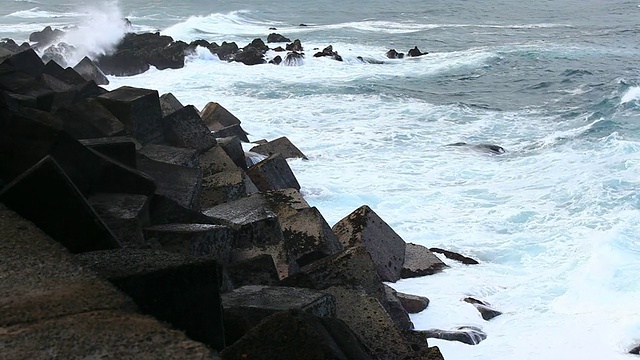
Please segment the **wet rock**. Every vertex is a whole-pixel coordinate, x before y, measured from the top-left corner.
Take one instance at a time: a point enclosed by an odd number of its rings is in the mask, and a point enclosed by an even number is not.
[[[85,139],[118,136],[124,135],[126,130],[124,124],[96,99],[87,99],[89,100],[80,101],[70,105],[64,106],[55,110],[53,113],[63,120],[63,129],[77,139]]]
[[[234,42],[226,43],[228,42],[223,42],[220,46],[214,49],[210,48],[210,52],[217,54],[220,60],[227,61],[233,60],[233,58],[239,50],[238,45]]]
[[[304,50],[299,39],[297,39],[292,42],[293,43],[286,44],[285,49],[288,51],[297,52],[301,52]]]
[[[217,272],[218,266],[213,259],[187,257],[183,255],[152,250],[121,249],[116,251],[104,251],[87,253],[76,256],[75,262],[94,271],[108,280],[133,299],[142,312],[153,316],[159,320],[170,323],[176,328],[184,331],[191,338],[204,343],[218,350],[224,348],[224,330]]]
[[[445,146],[467,147],[471,149],[483,152],[494,154],[503,154],[507,151],[503,147],[493,144],[470,144],[463,142],[459,142],[457,143],[448,144]]]
[[[142,229],[149,225],[149,218],[148,197],[143,195],[127,194],[111,194],[101,193],[91,196],[87,201],[92,207],[113,233],[123,247],[130,247],[139,248],[145,246],[145,240],[143,234]]]
[[[420,245],[410,243],[406,244],[405,257],[404,263],[402,267],[401,276],[403,278],[409,278],[418,277],[435,274],[447,267],[442,261],[427,248]]]
[[[199,199],[202,182],[202,170],[175,165],[156,161],[149,159],[143,156],[139,156],[137,160],[139,170],[153,178],[157,186],[156,193],[168,197],[188,209],[199,209]]]
[[[243,48],[245,50],[249,48],[254,48],[259,51],[263,54],[267,52],[269,48],[260,38],[256,38],[250,43]]]
[[[31,33],[29,37],[29,41],[36,43],[38,47],[43,47],[47,45],[52,43],[62,37],[65,33],[59,29],[52,30],[51,26],[46,26],[43,30]]]
[[[240,168],[231,158],[223,148],[222,146],[216,146],[206,151],[198,156],[198,165],[196,166],[203,170],[203,176],[206,177],[224,171],[232,171]]]
[[[291,40],[289,38],[285,37],[280,34],[276,33],[272,33],[268,35],[267,39],[267,43],[276,43],[291,42]]]
[[[406,244],[402,238],[385,222],[372,210],[365,205],[357,209],[334,225],[332,229],[343,245],[347,248],[352,248],[358,246],[364,246],[370,254],[376,266],[377,271],[383,281],[395,282],[401,278],[401,274],[405,260],[405,252]]]
[[[335,60],[339,61],[343,61],[342,57],[335,51],[333,50],[332,45],[329,45],[320,52],[318,52],[313,56],[316,57],[330,57]]]
[[[629,351],[629,355],[630,354],[640,355],[640,345],[639,345],[635,347]]]
[[[220,225],[204,224],[165,224],[144,228],[144,236],[147,241],[160,244],[162,250],[174,253],[178,253],[186,255],[201,256],[212,258],[222,264],[228,264],[231,259],[233,240],[231,231],[228,227]]]
[[[419,50],[417,46],[416,46],[412,49],[411,49],[407,52],[407,56],[410,57],[416,57],[428,54],[428,52],[426,52],[424,53]]]
[[[194,168],[198,168],[199,166],[200,157],[197,150],[193,149],[169,146],[165,145],[147,144],[139,150],[139,153],[152,160],[184,167]]]
[[[241,139],[236,136],[231,136],[233,137],[219,138],[217,140],[218,144],[226,153],[236,166],[245,170],[247,169],[247,163],[245,157],[245,153],[242,146]]]
[[[476,299],[472,297],[468,297],[463,299],[463,301],[468,303],[473,304],[480,313],[483,319],[487,321],[502,314],[503,313],[492,308],[491,305],[483,301]]]
[[[404,53],[399,53],[394,49],[389,49],[391,50],[387,51],[385,55],[390,59],[400,59],[404,58]]]
[[[163,118],[184,107],[180,102],[174,95],[170,93],[166,93],[159,97],[161,108]]]
[[[475,345],[486,339],[487,335],[479,328],[472,326],[462,326],[449,330],[445,330],[435,329],[418,331],[423,334],[428,338],[434,338],[452,341],[457,341],[471,345]]]
[[[97,64],[102,71],[107,75],[120,76],[134,76],[146,72],[151,67],[145,60],[141,58],[132,50],[122,50],[108,56],[104,56],[97,59]]]
[[[439,253],[443,254],[447,258],[461,262],[464,264],[470,265],[475,264],[479,264],[479,262],[473,259],[454,252],[438,248],[430,248],[429,250],[432,252]]]
[[[278,273],[272,256],[267,254],[264,254],[241,261],[226,266],[226,273],[233,288],[238,288],[247,285],[262,285],[269,286],[278,285],[279,281]]]
[[[239,52],[234,55],[233,61],[240,62],[246,65],[254,65],[263,64],[267,62],[264,58],[264,53],[260,49],[253,47],[248,47]]]
[[[299,190],[300,186],[296,178],[286,160],[281,155],[277,154],[268,157],[268,158],[250,167],[247,171],[247,173],[260,192],[261,191],[276,190],[282,189],[293,188]]]
[[[272,359],[338,359],[371,360],[375,358],[346,324],[339,319],[314,316],[303,311],[292,310],[285,312],[279,312],[266,318],[239,340],[225,349],[221,353],[222,359],[227,360],[246,358],[263,360]]]
[[[388,285],[384,284],[384,297],[386,305],[385,307],[390,317],[396,325],[400,330],[410,330],[414,328],[414,325],[410,319],[408,312],[405,309],[396,291]]]
[[[88,81],[92,80],[98,85],[108,85],[109,81],[105,75],[95,63],[87,57],[85,56],[80,62],[72,68],[85,79]]]
[[[251,181],[243,170],[237,168],[233,170],[227,170],[203,177],[202,189],[200,199],[200,204],[201,208],[208,208],[230,201],[237,200],[248,195],[246,184]]]
[[[44,64],[42,60],[36,53],[33,49],[29,48],[29,49],[18,52],[11,56],[5,59],[2,64],[9,66],[14,69],[28,74],[35,75],[39,75],[43,73],[44,69]],[[17,87],[6,87],[9,89],[17,89]]]
[[[270,64],[279,65],[282,61],[282,59],[280,55],[277,55],[277,56],[270,60],[269,62]]]
[[[204,107],[200,113],[200,116],[206,125],[211,131],[215,131],[220,130],[229,126],[236,125],[240,125],[241,121],[224,107],[218,103],[214,102],[208,102]]]
[[[43,73],[50,75],[70,85],[81,85],[87,82],[85,78],[72,68],[68,68],[64,69],[58,63],[54,61],[48,61],[45,65]]]
[[[363,58],[362,56],[358,56],[357,59],[362,62],[368,64],[383,64],[386,62],[378,60],[370,58]]]
[[[404,309],[410,314],[418,313],[424,310],[428,307],[430,301],[428,298],[421,296],[408,294],[397,292],[396,296],[397,296]]]
[[[63,67],[68,67],[67,59],[76,51],[75,47],[66,43],[62,42],[56,45],[52,45],[46,48],[43,52],[42,56],[42,60],[45,64],[51,61],[54,61]]]
[[[169,145],[186,148],[190,148],[200,152],[206,151],[216,145],[216,139],[211,133],[193,105],[189,105],[178,110],[163,118],[162,122],[164,126],[164,137]]]
[[[220,222],[213,218],[206,216],[197,210],[186,208],[170,198],[155,193],[151,198],[149,207],[150,215],[150,221],[151,225],[169,224],[178,223],[220,224]]]
[[[304,56],[301,52],[293,51],[288,53],[282,63],[283,65],[288,66],[299,66],[303,64]]]

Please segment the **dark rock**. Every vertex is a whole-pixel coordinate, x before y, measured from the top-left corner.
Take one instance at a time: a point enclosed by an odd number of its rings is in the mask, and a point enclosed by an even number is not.
[[[218,287],[218,266],[214,260],[210,259],[188,257],[183,255],[150,250],[123,249],[115,251],[107,251],[87,253],[76,256],[75,261],[79,264],[89,268],[108,280],[133,299],[143,313],[151,315],[160,320],[165,321],[182,330],[191,338],[204,343],[218,350],[224,348],[224,333],[221,302]]]
[[[287,51],[298,52],[302,52],[303,50],[303,48],[299,39],[297,39],[292,42],[293,43],[286,44],[285,48],[286,48]]]
[[[414,325],[411,320],[408,313],[405,309],[395,290],[388,285],[384,284],[384,297],[385,307],[390,317],[396,326],[401,330],[409,330],[414,329]]]
[[[251,166],[247,171],[247,173],[253,182],[260,191],[276,190],[283,189],[292,188],[300,190],[300,186],[293,172],[284,158],[278,154],[271,156],[255,165]]]
[[[299,24],[300,27],[306,27],[309,25],[307,25],[303,23]]]
[[[29,41],[32,42],[38,43],[39,46],[45,46],[52,43],[64,35],[64,32],[59,29],[52,30],[51,26],[46,26],[43,30],[31,33],[29,37]]]
[[[83,139],[107,137],[125,135],[125,127],[123,123],[108,110],[97,99],[89,99],[82,101],[56,109],[53,113],[63,120],[63,129],[76,139]]]
[[[33,49],[29,48],[29,49],[19,52],[5,59],[2,64],[8,65],[12,67],[16,70],[24,72],[28,74],[35,75],[40,75],[44,70],[44,64],[40,57],[36,53]]]
[[[291,42],[291,40],[289,38],[285,37],[280,34],[274,33],[272,33],[268,35],[267,39],[267,43],[274,43]]]
[[[487,334],[477,327],[471,326],[463,326],[450,330],[445,330],[435,329],[418,331],[423,334],[428,338],[434,338],[452,341],[457,341],[471,345],[475,345],[479,343],[487,337]]]
[[[202,39],[197,39],[199,40],[195,40],[190,43],[189,44],[185,50],[185,53],[194,53],[197,47],[201,47],[209,49],[210,46],[211,48],[211,44],[207,41]]]
[[[78,102],[84,100],[88,98],[93,98],[107,93],[108,92],[105,88],[100,87],[93,81],[88,81],[84,83],[77,85],[74,89],[75,93],[75,97],[74,102]],[[65,72],[75,72],[72,68],[66,68]]]
[[[241,141],[245,142],[249,142],[246,132],[242,129],[240,125],[232,125],[213,132],[213,136],[217,138],[238,137]]]
[[[413,314],[418,313],[424,310],[428,307],[430,301],[426,297],[408,294],[397,292],[396,295],[400,301],[403,307],[409,314]]]
[[[483,319],[487,321],[502,314],[503,313],[492,308],[491,305],[485,302],[471,297],[463,298],[463,301],[473,304],[480,313]]]
[[[234,55],[233,61],[240,62],[246,65],[255,65],[267,63],[264,59],[264,53],[260,50],[256,48],[252,47],[248,47],[239,52]]]
[[[269,49],[269,47],[259,38],[255,38],[257,39],[251,40],[253,41],[243,48],[243,50],[246,50],[250,48],[254,48],[261,52],[262,54],[266,53]]]
[[[197,167],[201,168],[205,177],[224,171],[232,171],[240,168],[230,157],[222,146],[216,146],[201,154],[198,158],[199,162]],[[217,139],[219,145],[221,139]]]
[[[232,60],[235,55],[239,50],[239,48],[235,42],[226,43],[228,42],[224,42],[218,47],[214,49],[209,48],[211,52],[217,54],[220,60],[227,61]]]
[[[93,150],[100,153],[129,167],[133,168],[137,168],[136,155],[136,143],[132,138],[124,137],[106,137],[104,138],[97,138],[80,140],[80,143]]]
[[[203,224],[167,224],[165,225],[157,225],[150,227],[144,228],[144,235],[147,240],[153,243],[160,243],[162,250],[181,254],[197,256],[204,256],[215,259],[221,264],[228,264],[231,259],[231,254],[233,238],[229,228],[221,225]]]
[[[224,349],[221,353],[222,359],[227,360],[247,358],[260,360],[283,359],[311,359],[372,360],[376,357],[370,355],[370,352],[344,322],[334,318],[320,318],[302,311],[292,310],[286,312],[280,312],[267,317],[238,341]]]
[[[155,66],[158,70],[171,69],[178,69],[184,67],[185,54],[189,45],[182,41],[177,41],[163,47],[160,47],[141,50],[140,53],[143,57],[150,65]]]
[[[282,63],[286,66],[299,66],[303,64],[304,55],[302,53],[295,51],[293,51],[288,53]]]
[[[284,137],[281,137],[266,143],[255,146],[249,150],[261,154],[268,156],[278,153],[286,159],[293,158],[301,158],[307,160],[308,159],[296,146],[292,144],[288,138]]]
[[[454,252],[438,248],[430,248],[429,250],[432,252],[439,253],[443,254],[446,257],[450,259],[458,261],[468,265],[475,264],[479,264],[479,262],[473,259]]]
[[[271,286],[279,284],[279,276],[272,256],[267,254],[263,254],[255,257],[251,258],[231,264],[226,267],[226,272],[233,288],[238,288],[247,285],[260,285]]]
[[[68,67],[67,59],[76,51],[75,47],[66,43],[62,42],[56,45],[52,45],[48,47],[44,50],[41,58],[44,63],[47,63],[51,61],[54,61],[63,67]]]
[[[399,53],[394,49],[390,49],[385,55],[390,59],[400,59],[404,57],[404,53]]]
[[[376,266],[377,271],[383,281],[395,282],[401,278],[401,273],[405,259],[405,252],[406,244],[402,238],[371,209],[366,205],[357,209],[334,225],[332,229],[343,245],[347,248],[352,248],[358,246],[364,246],[370,254]]]
[[[139,170],[153,178],[157,186],[156,193],[168,197],[183,206],[190,209],[199,209],[199,199],[202,181],[202,170],[175,165],[156,161],[149,159],[143,156],[139,156],[137,161]]]
[[[174,200],[162,195],[154,194],[150,202],[150,221],[152,225],[180,223],[218,224],[222,223],[216,220],[203,214],[199,211],[187,208],[179,204]]]
[[[88,81],[92,80],[98,85],[108,85],[109,81],[104,74],[97,65],[94,64],[92,60],[85,56],[80,62],[72,68],[85,79]]]
[[[215,131],[220,130],[229,126],[236,125],[240,125],[241,121],[225,108],[218,103],[214,102],[208,102],[205,106],[201,112],[200,111],[200,116],[210,130]]]
[[[404,279],[409,278],[418,277],[435,274],[447,267],[442,261],[427,248],[420,245],[410,243],[406,244],[404,265],[402,267],[401,277]]]
[[[162,115],[163,118],[184,107],[180,102],[172,93],[167,93],[162,95],[159,99],[161,107]]]
[[[448,144],[446,146],[466,147],[475,150],[492,154],[503,154],[507,151],[503,147],[493,144],[470,144],[463,142],[456,143]]]
[[[4,187],[0,195],[0,201],[19,214],[33,222],[54,239],[62,244],[70,251],[76,253],[88,251],[119,248],[120,244],[111,231],[110,231],[62,169],[51,156],[47,156],[31,168]]]
[[[149,218],[148,197],[143,195],[121,194],[107,194],[103,193],[91,196],[88,200],[89,203],[100,217],[104,221],[123,247],[133,247],[137,248],[144,247],[145,243],[142,229],[149,225]]]
[[[202,189],[200,199],[200,204],[201,208],[208,208],[230,201],[237,200],[248,195],[246,184],[251,181],[243,170],[237,168],[233,170],[227,170],[203,177]]]
[[[357,56],[357,59],[362,62],[368,64],[383,64],[386,62],[378,60],[370,58],[364,58],[361,56]]]
[[[318,52],[313,56],[316,57],[330,57],[335,60],[339,61],[343,61],[342,57],[335,51],[333,51],[332,45],[329,45],[320,52]]]
[[[428,54],[428,52],[423,53],[416,46],[412,49],[411,49],[407,52],[407,56],[410,57],[416,57]]]
[[[635,347],[629,351],[629,355],[630,354],[640,355],[640,345],[639,345]]]
[[[247,168],[244,151],[242,147],[241,139],[236,136],[231,137],[219,138],[217,140],[218,144],[227,154],[238,167],[246,170]]]
[[[277,56],[270,60],[269,62],[270,64],[279,65],[282,61],[282,60],[281,56],[277,55]]]
[[[200,157],[196,149],[192,149],[168,146],[164,145],[148,144],[139,150],[139,153],[152,160],[165,163],[186,167],[195,168],[199,168]]]
[[[97,59],[97,64],[102,71],[107,75],[120,76],[134,76],[146,72],[150,68],[149,63],[142,59],[132,50],[122,50],[110,55],[101,57]]]
[[[278,52],[283,52],[287,50],[281,47],[283,46],[279,46],[277,47],[272,49],[273,51]]]
[[[87,82],[87,80],[79,74],[72,68],[63,69],[59,64],[54,61],[49,61],[51,62],[46,63],[44,68],[43,73],[50,75],[70,85],[81,85]]]
[[[98,100],[114,115],[124,124],[127,131],[143,144],[152,143],[162,143],[164,140],[164,132],[158,92],[155,90],[143,89],[124,86],[97,97]]]
[[[189,105],[178,110],[163,118],[164,130],[164,137],[170,145],[186,148],[191,148],[201,152],[205,151],[216,145],[216,139],[201,118],[197,110],[193,105]]]

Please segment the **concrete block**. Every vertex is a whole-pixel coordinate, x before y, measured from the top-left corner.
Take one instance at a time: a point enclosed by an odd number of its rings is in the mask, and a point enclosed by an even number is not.
[[[102,193],[91,196],[88,200],[89,203],[100,217],[104,221],[123,247],[132,247],[136,248],[145,247],[145,240],[142,230],[149,225],[150,221],[149,216],[149,198],[143,195],[127,194],[113,194]]]
[[[247,173],[253,182],[260,191],[276,190],[281,189],[292,188],[300,190],[300,186],[293,172],[284,158],[279,155],[273,155],[259,163],[250,167],[247,171]]]
[[[245,158],[245,153],[243,149],[241,139],[236,136],[226,137],[218,138],[217,141],[218,145],[222,147],[224,150],[237,166],[245,170],[247,169],[247,164]]]
[[[74,70],[70,68],[64,69],[58,64],[54,61],[49,61],[45,66],[43,72],[45,74],[47,74],[70,85],[78,85],[83,84],[87,81],[79,74]]]
[[[36,53],[33,49],[28,49],[17,53],[5,59],[2,63],[11,66],[17,70],[34,75],[40,75],[44,70],[44,64],[40,57]]]
[[[218,130],[211,132],[215,138],[238,137],[241,141],[245,142],[249,142],[246,132],[242,129],[240,125],[231,125]]]
[[[105,75],[100,69],[92,60],[85,56],[80,62],[72,68],[85,79],[88,81],[92,80],[98,85],[108,85],[109,81]]]
[[[233,288],[238,288],[247,285],[260,285],[271,286],[279,284],[279,276],[272,256],[267,254],[263,254],[255,257],[227,265],[225,268],[226,274]]]
[[[245,183],[247,177],[248,177],[244,171],[236,167],[236,170],[226,171],[216,173],[203,178],[202,191],[200,201],[200,206],[203,208],[208,208],[230,201],[237,200],[248,195],[247,194]]]
[[[160,244],[163,250],[187,255],[200,256],[204,256],[216,259],[221,264],[228,264],[231,260],[233,241],[232,231],[227,227],[222,225],[202,224],[166,224],[148,227],[144,229],[145,238],[149,241]]]
[[[160,96],[160,102],[162,113],[163,118],[174,112],[183,108],[184,107],[176,97],[171,93],[167,93]]]
[[[188,105],[170,114],[163,118],[164,130],[164,135],[168,144],[173,146],[196,149],[199,153],[205,151],[216,145],[216,139],[200,117],[194,106]]]
[[[280,137],[272,141],[252,147],[250,151],[269,156],[276,154],[280,154],[282,156],[286,159],[293,158],[301,158],[306,160],[308,159],[296,146],[292,144],[288,138],[284,137]]]
[[[97,250],[119,248],[120,244],[114,235],[107,227],[66,174],[51,156],[46,157],[6,186],[0,194],[0,201],[22,216],[32,221],[54,239],[62,244],[70,251],[76,253]]]
[[[402,279],[431,275],[440,272],[448,266],[441,261],[441,260],[426,247],[416,244],[408,243],[410,244],[406,244],[404,264],[402,268],[401,275]]]
[[[124,124],[95,99],[88,99],[73,104],[56,109],[53,113],[63,120],[64,130],[77,139],[99,138],[104,137],[120,136],[125,134],[125,128]]]
[[[162,114],[159,99],[158,92],[155,90],[144,89],[124,86],[99,96],[97,99],[124,124],[126,129],[138,140],[143,144],[152,143],[162,143],[164,140],[164,134],[162,122]]]
[[[151,144],[147,144],[139,150],[139,153],[152,160],[165,163],[186,167],[195,168],[199,168],[200,156],[196,150],[192,149],[163,145]]]
[[[204,177],[224,171],[231,171],[239,168],[246,169],[246,163],[244,168],[238,166],[231,158],[223,148],[222,146],[216,146],[200,154],[198,167],[202,169]]]
[[[137,163],[136,148],[139,144],[132,137],[101,137],[103,138],[82,139],[78,141],[85,146],[111,159],[119,162],[134,169],[137,168]]]
[[[213,218],[205,215],[198,210],[190,209],[186,208],[170,198],[155,193],[151,198],[150,205],[150,215],[151,225],[155,225],[179,223],[215,224],[222,224],[222,221]]]
[[[217,131],[232,125],[240,125],[241,121],[225,108],[221,105],[215,102],[208,102],[200,113],[202,119],[211,131]]]
[[[147,174],[154,179],[157,187],[156,192],[161,195],[168,197],[185,207],[191,209],[198,209],[202,182],[202,170],[155,161],[140,155],[137,162],[139,170]]]

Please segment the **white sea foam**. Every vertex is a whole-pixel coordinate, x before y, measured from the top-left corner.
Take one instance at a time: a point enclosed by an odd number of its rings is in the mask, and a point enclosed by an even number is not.
[[[80,12],[67,12],[63,13],[59,12],[52,12],[40,10],[38,6],[33,8],[28,10],[17,11],[4,16],[8,17],[12,17],[28,19],[37,19],[60,18],[79,17],[85,15]]]
[[[193,16],[162,31],[162,34],[172,36],[173,38],[188,41],[199,39],[205,39],[211,41],[236,41],[238,38],[263,36],[268,28],[279,24],[271,22],[267,23],[255,20],[246,15],[251,12],[245,11],[234,11],[229,13],[216,13],[205,16]]]
[[[636,101],[640,100],[640,87],[630,87],[622,97],[621,100],[621,104],[627,103],[632,101]]]

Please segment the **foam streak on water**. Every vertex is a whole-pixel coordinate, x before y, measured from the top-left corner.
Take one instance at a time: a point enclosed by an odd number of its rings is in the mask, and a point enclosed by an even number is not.
[[[156,71],[129,78],[111,78],[110,90],[127,84],[173,93],[181,102],[201,108],[209,101],[217,101],[241,119],[252,140],[286,136],[311,159],[290,161],[306,199],[332,224],[363,204],[369,205],[407,241],[456,251],[481,261],[479,266],[465,266],[443,258],[451,267],[440,274],[391,284],[399,291],[430,297],[430,308],[411,317],[418,329],[473,325],[483,328],[489,337],[477,346],[434,340],[428,342],[440,347],[447,360],[478,359],[628,359],[627,351],[640,342],[640,285],[636,282],[640,267],[640,74],[637,69],[637,7],[623,0],[579,2],[567,0],[537,4],[519,0],[506,6],[499,0],[485,2],[447,1],[421,2],[406,0],[396,2],[370,1],[366,7],[326,0],[312,10],[295,2],[268,3],[245,1],[240,8],[230,3],[195,1],[193,5],[160,2],[148,11],[136,1],[122,5],[126,14],[135,13],[141,27],[166,21],[162,32],[181,40],[236,41],[241,47],[256,37],[266,38],[274,25],[282,35],[301,39],[307,55],[300,66],[251,66],[222,62],[202,48],[188,58],[185,69]],[[489,302],[505,314],[487,322],[463,299],[469,295]],[[508,151],[497,156],[447,144],[458,142],[499,144]],[[417,45],[431,54],[415,59],[388,59],[383,55],[391,46],[402,52]],[[311,55],[329,44],[344,57],[344,63]],[[97,34],[95,44],[109,44],[111,37]],[[9,13],[32,9],[35,5],[27,3]],[[358,56],[383,64],[361,63]]]

